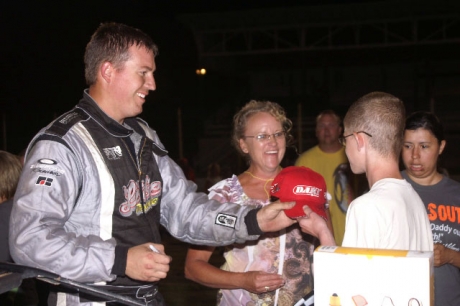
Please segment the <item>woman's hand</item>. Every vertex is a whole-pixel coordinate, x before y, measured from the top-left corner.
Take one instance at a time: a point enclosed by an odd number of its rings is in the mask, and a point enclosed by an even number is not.
[[[285,284],[285,280],[281,275],[274,273],[270,273],[259,271],[249,271],[244,273],[242,289],[249,291],[253,293],[259,294],[275,290],[281,287]]]

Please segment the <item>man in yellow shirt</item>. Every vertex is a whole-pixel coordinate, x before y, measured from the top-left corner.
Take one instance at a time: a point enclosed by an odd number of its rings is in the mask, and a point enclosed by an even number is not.
[[[353,194],[351,182],[351,175],[352,175],[344,148],[339,142],[339,138],[342,134],[341,118],[332,110],[324,110],[316,117],[316,136],[318,140],[318,144],[300,155],[295,164],[297,166],[305,166],[321,174],[324,178],[326,182],[328,192],[331,194],[332,198],[329,202],[329,208],[334,235],[337,245],[341,245],[344,236],[346,212],[349,205],[353,198]]]

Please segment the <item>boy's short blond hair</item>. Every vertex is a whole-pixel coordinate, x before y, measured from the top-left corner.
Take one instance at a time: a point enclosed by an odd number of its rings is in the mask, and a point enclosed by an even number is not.
[[[351,105],[344,119],[344,127],[347,133],[363,131],[372,135],[369,140],[371,147],[381,155],[385,157],[392,157],[398,160],[402,148],[405,119],[405,108],[403,102],[398,98],[390,94],[383,92],[372,92],[360,98]]]

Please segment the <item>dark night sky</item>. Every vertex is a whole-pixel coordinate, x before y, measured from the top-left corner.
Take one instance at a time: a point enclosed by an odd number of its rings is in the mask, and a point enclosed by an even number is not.
[[[1,112],[7,114],[7,150],[13,152],[18,152],[25,146],[38,129],[45,125],[57,115],[73,107],[81,97],[82,91],[86,86],[84,80],[83,54],[85,46],[91,35],[101,22],[114,21],[125,23],[139,28],[150,34],[160,47],[160,55],[157,60],[157,73],[158,91],[150,95],[143,116],[157,129],[156,119],[163,125],[168,124],[165,130],[171,130],[171,119],[168,123],[151,114],[163,113],[161,118],[174,118],[174,107],[182,103],[177,96],[167,97],[167,92],[174,88],[184,94],[191,89],[181,85],[186,76],[193,77],[196,54],[193,43],[193,39],[187,29],[175,20],[175,13],[170,5],[162,5],[147,1],[118,1],[77,1],[65,4],[53,1],[23,1],[2,3],[1,12],[2,33],[1,64],[3,79],[0,97]],[[190,50],[187,52],[179,52],[179,50]]]
[[[183,109],[185,138],[192,139],[200,126],[192,123],[201,121],[205,118],[187,117],[198,98],[196,70],[198,59],[191,31],[176,19],[177,15],[185,13],[248,9],[264,7],[291,6],[299,3],[313,5],[338,2],[333,0],[325,1],[271,1],[267,0],[235,1],[211,0],[161,0],[118,0],[42,1],[9,1],[3,0],[0,5],[0,23],[1,29],[0,68],[3,74],[0,95],[0,112],[6,119],[6,149],[14,153],[21,151],[39,129],[48,123],[56,116],[74,106],[81,97],[85,85],[84,78],[83,55],[85,46],[91,35],[101,22],[112,21],[121,22],[141,29],[151,35],[160,48],[160,55],[156,58],[157,70],[156,74],[157,90],[149,96],[142,115],[158,133],[171,153],[177,152],[177,142],[176,113],[179,106]],[[194,152],[194,141],[188,141],[184,150]],[[4,149],[5,140],[2,133],[0,146]]]

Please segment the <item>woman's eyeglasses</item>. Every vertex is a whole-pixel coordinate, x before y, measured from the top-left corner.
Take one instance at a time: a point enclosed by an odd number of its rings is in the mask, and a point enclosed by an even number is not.
[[[246,138],[255,138],[257,141],[262,142],[267,142],[273,137],[275,140],[280,139],[284,139],[285,137],[285,133],[284,131],[280,131],[273,134],[260,134],[253,136],[243,136]]]

